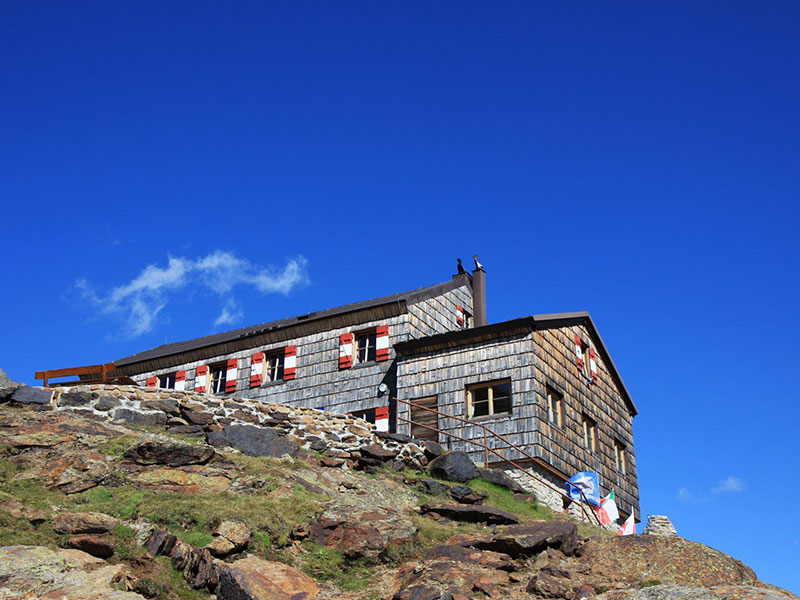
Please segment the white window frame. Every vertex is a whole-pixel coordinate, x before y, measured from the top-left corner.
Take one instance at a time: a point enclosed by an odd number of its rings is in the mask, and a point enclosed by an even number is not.
[[[511,379],[503,379],[488,382],[484,382],[468,385],[466,391],[467,418],[471,419],[475,418],[479,419],[503,415],[510,415],[513,411],[513,393],[511,389]],[[474,410],[473,391],[480,389],[488,389],[488,399],[486,400],[488,407],[488,413],[484,415],[474,416]],[[495,411],[495,400],[502,400],[508,399],[508,410],[500,411]],[[507,396],[495,396],[495,389],[502,385],[508,385],[509,391]]]

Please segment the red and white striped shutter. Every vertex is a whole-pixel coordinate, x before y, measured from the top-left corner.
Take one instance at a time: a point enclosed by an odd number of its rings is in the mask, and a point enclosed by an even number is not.
[[[175,380],[175,391],[185,391],[186,379],[186,370],[176,371]]]
[[[383,407],[379,407],[375,409],[376,421],[375,420],[377,431],[382,432],[389,432],[389,409],[388,405]]]
[[[250,387],[258,387],[262,385],[263,378],[264,358],[264,352],[258,352],[252,356],[251,360],[250,383]]]
[[[596,355],[594,349],[589,348],[589,360],[590,374],[595,384],[598,380],[598,375],[596,359]]]
[[[384,361],[389,359],[389,329],[387,325],[376,327],[376,361]]]
[[[340,334],[339,355],[339,368],[343,369],[352,367],[353,349],[353,334],[351,333]]]
[[[225,389],[226,392],[230,392],[235,391],[237,386],[237,382],[238,360],[234,358],[227,361],[227,367]]]
[[[582,344],[580,336],[576,333],[574,336],[575,347],[576,363],[581,371],[584,366],[584,362],[582,348]]]
[[[296,370],[296,359],[297,349],[296,345],[289,345],[291,346],[286,346],[284,354],[284,380],[290,380],[295,378]]]
[[[458,326],[463,327],[465,323],[464,313],[464,309],[462,305],[457,305],[456,310],[456,321]]]
[[[208,365],[201,365],[196,368],[195,381],[195,386],[194,391],[198,393],[205,393],[207,388]]]
[[[156,387],[157,385],[157,377],[150,377],[146,379],[146,387]]]

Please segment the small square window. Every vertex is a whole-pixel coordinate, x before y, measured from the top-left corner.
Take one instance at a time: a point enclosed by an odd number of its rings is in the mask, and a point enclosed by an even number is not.
[[[595,453],[597,449],[597,431],[596,422],[586,414],[582,415],[583,437],[583,444],[586,449],[593,453]]]
[[[283,350],[279,352],[265,355],[266,370],[265,377],[265,382],[274,382],[283,380],[284,376],[284,368],[285,354]]]
[[[511,413],[512,409],[511,382],[507,380],[503,381],[478,384],[467,387],[467,413],[469,418]]]
[[[171,373],[169,374],[165,374],[158,376],[158,387],[165,389],[175,389],[175,381],[176,373]]]
[[[614,447],[615,465],[618,472],[623,475],[626,475],[627,468],[626,461],[626,446],[619,441],[615,439],[614,442]]]
[[[376,355],[377,351],[376,342],[376,333],[375,329],[370,331],[357,333],[355,335],[356,341],[354,351],[355,349],[355,363],[359,364],[376,361]]]
[[[562,427],[563,417],[563,396],[552,388],[548,386],[547,389],[547,400],[548,422],[558,427]]]
[[[227,372],[227,363],[224,362],[218,363],[209,367],[209,392],[212,394],[221,394],[225,392],[225,388]]]

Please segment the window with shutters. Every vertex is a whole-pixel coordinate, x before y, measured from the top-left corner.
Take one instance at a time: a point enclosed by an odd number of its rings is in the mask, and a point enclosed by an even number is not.
[[[377,346],[377,336],[375,330],[360,332],[355,334],[354,354],[355,364],[362,364],[368,362],[373,362],[376,360]]]
[[[546,389],[547,397],[547,406],[548,422],[557,427],[561,427],[563,420],[563,395],[558,392],[553,388],[548,386]]]
[[[165,389],[175,389],[176,373],[169,373],[158,376],[158,387]]]
[[[277,352],[266,354],[265,359],[266,368],[265,369],[265,382],[273,382],[282,381],[284,378],[284,374],[285,354],[283,349],[279,352]]]
[[[583,439],[583,444],[586,449],[593,453],[595,453],[597,449],[597,428],[596,423],[592,418],[585,414],[582,415]]]
[[[615,465],[616,469],[620,474],[625,475],[627,470],[626,459],[626,447],[621,441],[614,439],[614,447]]]
[[[467,414],[468,418],[486,417],[504,414],[510,414],[512,410],[511,380],[502,380],[500,381],[470,385],[466,387],[467,403]]]
[[[208,385],[209,393],[214,394],[221,394],[225,392],[225,388],[227,371],[227,362],[222,362],[209,366],[209,383]]]

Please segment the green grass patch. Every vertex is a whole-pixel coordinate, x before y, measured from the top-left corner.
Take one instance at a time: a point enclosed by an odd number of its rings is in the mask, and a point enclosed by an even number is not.
[[[193,546],[202,548],[213,540],[213,534],[198,528],[194,528],[186,531],[179,531],[175,532],[176,536],[183,541]]]
[[[469,487],[478,492],[487,493],[488,497],[483,504],[517,515],[523,521],[546,521],[553,520],[553,512],[543,505],[518,498],[508,489],[481,478],[475,478],[469,482]]]
[[[329,581],[343,591],[355,591],[365,589],[371,582],[371,565],[364,561],[347,561],[338,549],[321,546],[312,542],[306,542],[301,546],[305,552],[298,560],[302,571],[319,581]]]
[[[125,525],[120,524],[114,527],[111,532],[115,553],[116,560],[125,561],[145,556],[146,552],[144,548],[137,545],[135,530]]]

